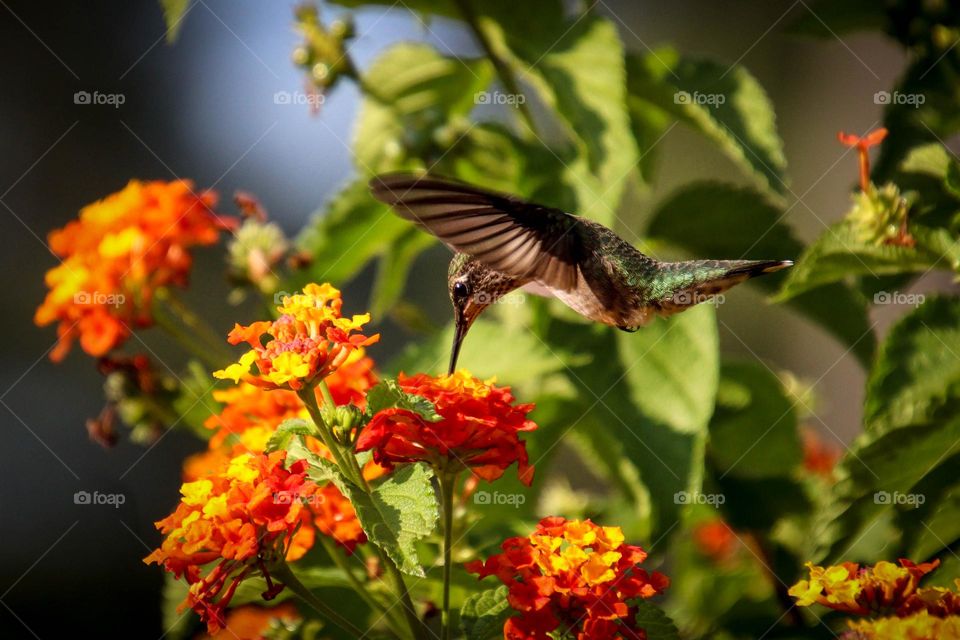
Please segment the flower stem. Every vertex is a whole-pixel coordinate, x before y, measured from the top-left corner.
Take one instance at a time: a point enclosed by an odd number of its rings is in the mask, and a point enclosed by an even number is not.
[[[159,288],[155,294],[156,298],[166,305],[177,319],[189,330],[190,334],[197,342],[205,345],[210,348],[211,352],[228,364],[235,358],[226,345],[225,337],[216,332],[212,327],[184,303],[171,288]]]
[[[152,314],[155,324],[166,332],[189,353],[198,358],[207,366],[214,369],[219,369],[228,365],[232,361],[230,357],[225,358],[199,340],[182,326],[169,312],[163,304],[154,303]]]
[[[340,614],[332,607],[320,599],[304,585],[298,579],[285,562],[280,562],[272,571],[273,575],[304,601],[335,624],[356,637],[361,637],[364,632]]]
[[[442,625],[441,640],[450,640],[450,623],[449,604],[450,596],[452,541],[454,491],[456,486],[456,473],[444,472],[439,475],[440,494],[443,520],[443,584],[442,607]]]
[[[475,12],[469,0],[455,0],[456,5],[464,20],[475,35],[480,46],[491,62],[506,90],[516,96],[523,95],[519,84],[509,64],[500,57],[495,51],[492,43],[480,25]],[[537,130],[533,116],[526,102],[517,100],[517,106],[524,122],[531,132],[535,135]]]

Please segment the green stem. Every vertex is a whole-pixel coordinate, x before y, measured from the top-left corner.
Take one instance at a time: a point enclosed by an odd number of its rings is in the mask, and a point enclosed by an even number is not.
[[[477,39],[479,44],[491,62],[506,90],[516,96],[522,95],[519,83],[508,63],[497,54],[492,43],[480,25],[476,14],[469,0],[454,0],[463,18]],[[517,106],[524,122],[531,132],[536,136],[537,131],[534,119],[526,101],[518,101]]]
[[[364,632],[319,598],[303,584],[298,579],[286,563],[281,563],[273,568],[272,575],[289,588],[298,596],[322,615],[355,637],[363,636]]]
[[[452,551],[453,507],[453,502],[457,473],[442,472],[439,476],[439,484],[440,488],[443,522],[443,585],[442,608],[442,625],[441,640],[449,640],[451,627],[449,609],[451,574],[452,565],[451,560]]]
[[[181,300],[172,288],[161,288],[155,294],[158,298],[169,306],[186,327],[195,333],[197,337],[212,348],[215,353],[220,353],[226,358],[228,363],[235,358],[226,345],[225,336],[218,333],[201,317],[195,313]]]
[[[386,619],[394,631],[398,631],[399,625],[403,624],[403,620],[398,620],[395,615],[371,595],[366,586],[357,577],[346,558],[331,538],[320,533],[321,543],[333,562],[345,575],[352,588],[369,607],[374,612],[379,614]],[[398,632],[399,636],[403,634]]]
[[[165,331],[190,353],[201,360],[207,366],[214,369],[222,369],[232,361],[232,357],[225,359],[219,354],[211,350],[209,346],[199,341],[174,319],[163,304],[154,303],[152,317],[157,326]]]
[[[298,395],[304,403],[317,428],[322,440],[331,452],[336,463],[348,480],[369,494],[370,487],[363,475],[355,456],[352,451],[344,451],[342,446],[336,441],[329,426],[326,424],[312,388],[298,390]],[[421,638],[425,628],[417,615],[407,586],[402,574],[394,562],[375,542],[373,546],[381,563],[385,568],[393,583],[394,590],[399,598],[412,638]],[[321,381],[319,385],[325,403],[334,406],[333,399],[325,382]]]

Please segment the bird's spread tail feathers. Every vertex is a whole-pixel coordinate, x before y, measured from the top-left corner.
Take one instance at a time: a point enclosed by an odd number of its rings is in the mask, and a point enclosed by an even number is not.
[[[757,276],[776,272],[792,266],[793,262],[789,260],[698,260],[665,264],[666,271],[674,274],[671,279],[674,284],[658,304],[661,315],[670,315],[700,303],[715,300],[717,295],[746,280]]]

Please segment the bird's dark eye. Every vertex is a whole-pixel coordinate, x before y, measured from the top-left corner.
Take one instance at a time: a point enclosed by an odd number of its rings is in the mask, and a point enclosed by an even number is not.
[[[461,300],[465,299],[469,294],[469,288],[466,283],[460,282],[456,282],[453,287],[453,294],[456,299]]]

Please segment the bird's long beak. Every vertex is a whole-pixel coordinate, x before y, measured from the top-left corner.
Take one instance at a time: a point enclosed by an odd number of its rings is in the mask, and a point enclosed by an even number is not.
[[[461,312],[456,315],[453,342],[449,367],[448,374],[453,374],[456,369],[457,362],[463,341],[469,327],[469,323]]]

